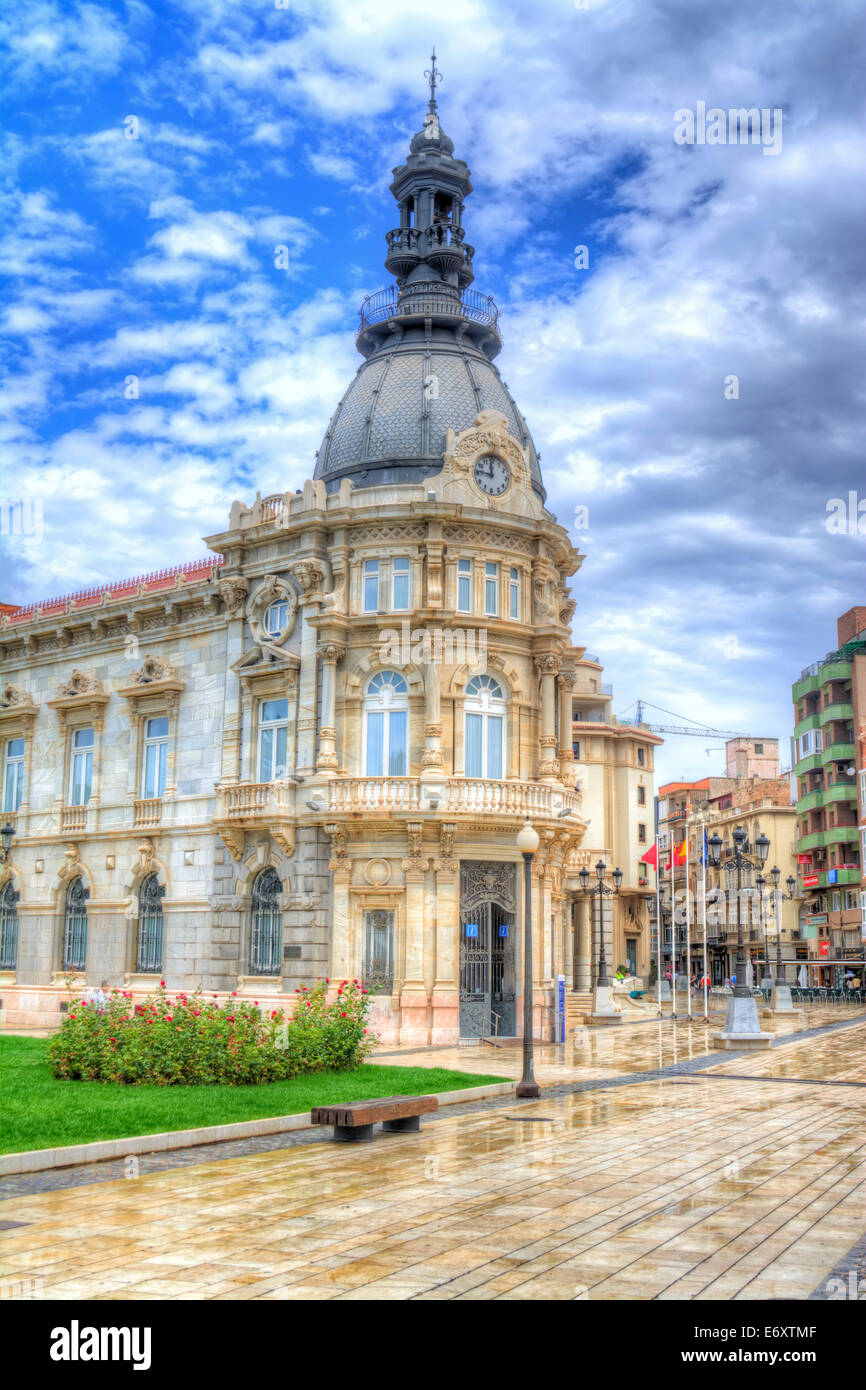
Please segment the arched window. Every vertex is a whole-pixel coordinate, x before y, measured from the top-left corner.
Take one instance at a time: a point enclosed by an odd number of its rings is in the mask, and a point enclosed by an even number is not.
[[[164,923],[162,901],[165,891],[154,872],[144,879],[139,889],[139,907],[136,973],[160,973],[163,968],[163,949]]]
[[[18,918],[17,904],[19,895],[10,880],[5,885],[0,893],[0,969],[14,970],[17,964]]]
[[[365,775],[374,777],[395,776],[406,776],[408,772],[408,687],[404,677],[393,671],[382,671],[373,676],[368,685],[364,703],[364,761]]]
[[[465,770],[468,777],[491,779],[501,779],[503,775],[505,715],[506,707],[504,693],[498,682],[491,676],[485,674],[474,677],[467,683],[465,697]]]
[[[87,900],[90,893],[79,876],[68,885],[66,896],[62,964],[63,970],[83,970],[86,964],[87,942]]]
[[[252,901],[252,920],[250,954],[250,974],[255,975],[280,975],[282,966],[282,914],[279,903],[279,896],[282,892],[282,884],[275,870],[268,866],[258,874],[253,884]]]

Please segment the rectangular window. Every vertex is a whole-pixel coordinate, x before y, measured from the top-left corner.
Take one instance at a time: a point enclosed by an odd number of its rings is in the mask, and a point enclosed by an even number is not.
[[[392,563],[392,610],[409,610],[409,591],[410,563],[408,557],[395,557]]]
[[[580,760],[581,754],[581,747],[580,742],[573,742],[573,755],[575,760]]]
[[[637,826],[639,844],[640,843],[646,843],[646,825],[642,823]]]
[[[485,565],[485,614],[489,616],[498,616],[498,564],[488,561]]]
[[[642,748],[637,748],[637,762],[639,766],[643,766],[645,763],[645,750]]]
[[[479,778],[483,777],[483,716],[479,714],[466,713],[466,744],[465,753],[466,775],[470,777]]]
[[[458,611],[467,613],[471,612],[471,597],[472,563],[470,559],[459,559],[458,564],[458,584],[457,607]]]
[[[94,728],[76,729],[73,734],[70,795],[70,805],[86,805],[91,795],[92,763],[94,739]]]
[[[642,786],[637,786],[637,805],[645,805],[646,803],[645,788]]]
[[[16,812],[21,804],[23,789],[24,755],[25,746],[23,737],[7,740],[5,749],[4,792],[3,810],[7,812]]]
[[[288,699],[274,699],[261,702],[259,713],[259,782],[269,782],[285,777],[287,772]]]
[[[408,716],[406,710],[368,710],[366,716],[366,742],[365,775],[374,777],[393,776],[406,776],[408,768]]]
[[[841,896],[839,892],[833,892],[831,900],[831,910],[835,912],[839,911],[841,907]]]
[[[364,984],[371,994],[390,993],[393,987],[394,915],[393,911],[375,910],[364,912]]]
[[[378,559],[365,560],[363,576],[363,612],[379,612],[379,563]]]
[[[519,570],[515,567],[510,567],[509,590],[509,615],[512,620],[519,620],[520,614],[520,579]]]
[[[487,716],[487,778],[492,779],[502,779],[502,771],[503,719],[498,716]]]
[[[763,754],[764,750],[763,743],[755,743],[754,748],[755,754]]]
[[[163,796],[165,788],[167,760],[169,723],[167,715],[146,720],[144,749],[142,797],[146,799],[155,799]]]

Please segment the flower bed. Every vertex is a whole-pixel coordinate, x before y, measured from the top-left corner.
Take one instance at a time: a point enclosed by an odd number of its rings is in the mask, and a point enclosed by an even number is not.
[[[132,1005],[132,995],[115,989],[103,1004],[83,1000],[71,1005],[59,1031],[49,1042],[49,1059],[55,1077],[131,1084],[246,1085],[291,1079],[305,1073],[352,1070],[360,1065],[375,1043],[366,1026],[368,994],[356,981],[342,982],[332,1003],[326,1001],[327,980],[299,989],[290,1012],[277,1008],[264,1017],[257,1004],[238,1000],[235,995],[220,1006],[215,995],[207,1000],[200,992],[169,997],[163,984],[141,1004]]]

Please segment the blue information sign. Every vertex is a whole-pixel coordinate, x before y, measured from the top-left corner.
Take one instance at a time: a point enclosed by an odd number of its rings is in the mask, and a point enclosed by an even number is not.
[[[499,925],[498,934],[500,938],[507,937],[508,935],[508,924],[504,923]]]
[[[467,937],[471,937],[478,938],[478,923],[467,923],[465,928]]]
[[[557,979],[557,1006],[558,1041],[564,1044],[566,1035],[565,1030],[565,977],[560,975]]]

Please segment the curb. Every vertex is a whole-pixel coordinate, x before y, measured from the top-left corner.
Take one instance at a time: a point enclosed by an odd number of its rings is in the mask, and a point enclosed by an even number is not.
[[[270,1117],[219,1125],[116,1139],[50,1149],[33,1150],[0,1155],[0,1177],[97,1162],[150,1152],[170,1150],[312,1128],[308,1113]],[[516,1080],[476,1086],[460,1090],[434,1093],[440,1107],[515,1092]]]

